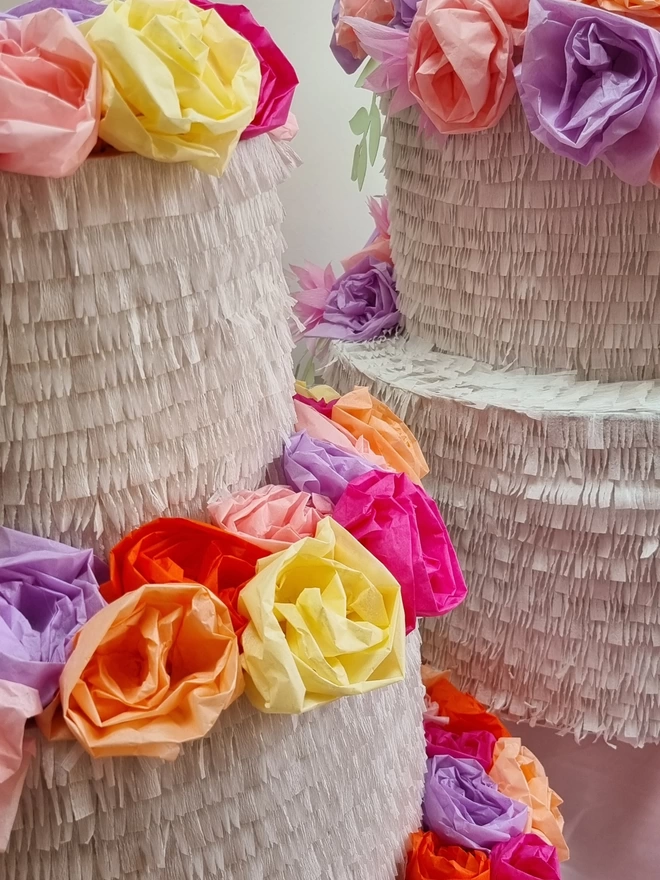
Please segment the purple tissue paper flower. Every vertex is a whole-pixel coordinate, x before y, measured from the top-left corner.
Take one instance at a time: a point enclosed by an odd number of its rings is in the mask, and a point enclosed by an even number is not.
[[[63,544],[5,528],[0,528],[0,679],[20,683],[38,690],[44,708],[53,698],[58,688],[60,675],[71,649],[72,638],[87,620],[106,605],[99,591],[97,576],[105,580],[108,571],[102,572],[91,550],[78,550]]]
[[[514,72],[529,127],[535,137],[557,154],[586,166],[599,157],[623,180],[631,185],[642,185],[648,181],[660,143],[660,33],[630,18],[568,0],[531,0],[522,62]]]
[[[7,18],[18,18],[50,8],[58,9],[67,15],[72,22],[77,23],[99,16],[105,11],[105,5],[88,0],[28,0],[28,2],[16,6],[4,13],[0,13],[0,19]]]
[[[400,25],[409,30],[421,0],[393,0],[395,11],[394,25]]]
[[[292,436],[285,446],[282,463],[286,482],[292,488],[299,491],[325,495],[335,504],[353,479],[375,469],[373,465],[359,455],[340,448],[329,442],[312,438],[304,431]]]
[[[496,785],[476,760],[460,759],[447,755],[440,755],[428,759],[423,807],[424,821],[427,828],[437,834],[442,843],[489,851],[492,847],[524,832],[528,815],[528,807],[501,794]]]

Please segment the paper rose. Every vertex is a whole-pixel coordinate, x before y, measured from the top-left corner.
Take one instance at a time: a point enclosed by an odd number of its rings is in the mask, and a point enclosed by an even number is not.
[[[37,691],[44,706],[54,698],[64,664],[71,650],[71,642],[76,632],[95,614],[105,606],[94,571],[94,557],[90,550],[77,550],[62,544],[5,528],[0,528],[0,679],[25,685]]]
[[[501,794],[477,761],[457,758],[447,755],[428,758],[423,808],[425,825],[428,829],[434,831],[442,842],[472,849],[490,850],[495,844],[506,841],[525,832],[528,810],[526,806]]]
[[[249,42],[231,29],[213,10],[200,10],[185,0],[111,0],[102,16],[78,25],[101,62],[103,70],[103,104],[99,135],[116,150],[134,152],[155,160],[167,162],[188,162],[201,171],[218,176],[223,172],[240,136],[256,115],[261,79],[259,62]]]
[[[334,400],[328,401],[324,399],[318,400],[311,398],[307,398],[299,394],[295,394],[293,399],[313,408],[316,411],[329,419],[331,418],[332,410],[334,404]]]
[[[353,478],[337,502],[333,517],[386,566],[400,584],[406,617],[406,632],[416,629],[417,617],[435,617],[444,615],[460,604],[465,598],[467,591],[456,554],[437,506],[424,490],[404,474],[373,471]]]
[[[234,628],[239,635],[247,622],[237,612],[238,594],[245,583],[254,575],[257,561],[268,553],[241,537],[209,524],[182,518],[159,518],[132,531],[113,548],[110,554],[110,580],[102,586],[102,593],[109,602],[146,584],[191,583],[202,584],[219,596],[230,611]]]
[[[502,793],[527,805],[529,810],[526,831],[535,833],[543,840],[555,847],[560,861],[568,860],[569,852],[563,833],[564,820],[559,810],[562,800],[551,788],[543,766],[530,750],[523,746],[520,738],[506,737],[498,740],[494,749],[493,764],[489,774]]]
[[[420,106],[437,131],[444,135],[477,132],[491,128],[499,122],[516,93],[513,71],[514,49],[520,38],[520,26],[524,24],[525,0],[422,0],[410,29],[408,53],[408,86]]]
[[[491,880],[561,880],[560,868],[557,853],[553,847],[542,841],[534,834],[525,834],[493,847],[491,855]]]
[[[211,499],[208,504],[208,511],[214,523],[220,527],[239,535],[249,542],[269,553],[279,552],[304,537],[313,536],[321,519],[332,513],[332,504],[323,495],[292,491],[289,487],[268,485],[255,491],[238,491],[227,497]]]
[[[336,400],[331,420],[357,438],[364,438],[369,444],[370,449],[374,454],[382,456],[387,464],[395,471],[407,474],[417,484],[428,472],[428,466],[415,437],[406,425],[384,404],[371,396],[366,388],[358,387]]]
[[[395,13],[394,24],[402,26],[409,29],[411,25],[421,0],[393,0]]]
[[[610,12],[623,14],[632,18],[636,18],[650,27],[660,27],[660,4],[659,0],[581,0],[593,6],[598,6],[605,10]]]
[[[429,697],[438,707],[438,716],[448,719],[444,728],[454,733],[461,733],[475,731],[489,731],[497,739],[509,736],[509,732],[504,725],[470,694],[461,692],[446,677],[436,676],[431,684],[427,684],[427,692]]]
[[[291,112],[290,112],[284,125],[278,127],[269,132],[271,138],[275,141],[290,142],[296,138],[299,132],[299,124],[295,115]]]
[[[585,165],[599,158],[627,183],[640,186],[648,181],[660,141],[660,34],[636,21],[569,0],[532,0],[522,62],[515,72],[523,108],[532,134],[554,152]]]
[[[206,588],[196,584],[150,584],[123,596],[94,617],[78,634],[73,651],[62,673],[60,690],[63,716],[68,728],[88,752],[97,758],[111,756],[140,755],[174,759],[179,752],[181,743],[201,737],[211,729],[220,714],[243,691],[237,638],[226,606]]]
[[[257,109],[252,121],[242,134],[244,139],[264,134],[285,125],[287,121],[298,79],[295,70],[287,58],[275,43],[267,29],[259,25],[246,6],[221,3],[213,3],[208,0],[191,0],[196,7],[206,10],[214,9],[227,25],[247,40],[251,45],[259,61],[261,73],[261,84]]]
[[[372,471],[372,465],[360,456],[350,451],[342,449],[331,443],[311,438],[305,431],[294,435],[286,442],[282,461],[285,478],[288,484],[297,491],[323,495],[335,504],[345,491],[349,483],[356,478]]]
[[[319,523],[315,538],[305,538],[281,553],[263,560],[255,577],[241,592],[238,608],[251,620],[243,635],[243,665],[246,676],[246,691],[252,703],[260,710],[275,713],[300,713],[343,696],[360,694],[403,679],[405,672],[405,627],[399,586],[390,573],[353,538],[329,517]]]
[[[28,0],[28,1],[12,8],[4,13],[0,12],[0,21],[4,18],[18,18],[47,9],[55,8],[66,14],[74,24],[100,15],[105,10],[105,4],[97,3],[92,0]]]
[[[424,724],[427,757],[433,757],[439,755],[450,755],[459,759],[469,759],[476,760],[488,774],[493,764],[493,758],[496,740],[491,732],[484,730],[479,730],[456,733],[449,731],[436,721],[427,719]],[[513,798],[510,792],[503,792]]]
[[[393,0],[335,0],[332,12],[332,21],[335,28],[331,42],[331,49],[336,59],[345,71],[350,74],[356,71],[366,56],[351,26],[344,22],[344,18],[353,17],[362,19],[379,24],[389,24],[394,16],[394,9]]]
[[[0,853],[6,851],[16,815],[23,785],[30,761],[36,752],[34,740],[28,738],[25,734],[26,721],[42,711],[38,691],[17,683],[0,680]]]
[[[381,263],[392,264],[389,207],[388,200],[384,198],[369,198],[368,203],[369,211],[375,223],[375,230],[364,248],[356,254],[342,261],[343,268],[347,272],[355,267],[366,257],[370,257]]]
[[[478,850],[470,852],[458,846],[443,846],[434,832],[417,832],[411,835],[411,850],[409,854],[405,880],[490,880],[489,859],[485,853]]]
[[[0,170],[46,177],[61,177],[72,174],[83,162],[96,144],[99,123],[101,78],[95,56],[76,27],[63,11],[46,9],[23,18],[0,19]]]

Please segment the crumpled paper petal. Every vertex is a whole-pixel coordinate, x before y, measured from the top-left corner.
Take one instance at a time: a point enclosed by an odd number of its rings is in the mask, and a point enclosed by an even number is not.
[[[402,26],[404,28],[409,29],[411,25],[421,0],[393,0],[395,12],[394,24]]]
[[[461,733],[475,731],[489,731],[497,739],[510,736],[509,732],[497,717],[487,711],[485,707],[470,694],[462,692],[455,687],[443,673],[437,674],[430,677],[428,668],[423,668],[423,677],[429,698],[438,706],[438,716],[445,718],[445,729],[455,733]]]
[[[342,261],[342,265],[345,271],[352,270],[364,257],[370,257],[379,262],[392,264],[389,210],[388,200],[383,197],[379,199],[371,197],[368,201],[369,210],[376,227],[368,242],[361,251]]]
[[[226,605],[206,588],[195,584],[150,584],[123,596],[94,617],[78,634],[73,652],[62,673],[60,689],[63,717],[69,729],[86,750],[96,758],[127,755],[151,756],[172,760],[178,755],[181,743],[204,736],[212,727],[222,711],[241,694],[243,686],[237,638]]]
[[[0,680],[15,682],[36,690],[44,706],[51,701],[57,691],[60,674],[70,652],[73,636],[88,620],[105,606],[96,576],[97,565],[91,550],[78,550],[59,543],[6,528],[0,528]]]
[[[516,69],[516,78],[521,100],[532,134],[550,149],[583,165],[600,158],[623,180],[632,185],[642,185],[648,181],[660,141],[660,33],[630,18],[567,0],[531,0],[522,62]]]
[[[34,740],[25,731],[26,721],[41,712],[41,703],[38,692],[34,689],[17,683],[0,680],[0,852],[6,852],[29,763],[36,752]]]
[[[435,720],[426,718],[424,725],[427,757],[433,757],[439,755],[449,755],[459,759],[469,759],[476,760],[488,774],[492,766],[496,740],[493,734],[484,730],[479,730],[456,733],[449,731]],[[515,800],[514,795],[506,790],[502,792]]]
[[[469,851],[457,846],[444,846],[433,832],[419,832],[411,834],[411,850],[409,854],[405,880],[490,880],[490,859],[483,851]]]
[[[435,832],[442,843],[489,851],[494,845],[524,833],[528,811],[527,806],[502,795],[477,760],[458,759],[448,755],[441,755],[428,759],[423,808],[425,827]]]
[[[62,177],[74,173],[91,152],[97,141],[101,99],[101,76],[95,55],[65,12],[48,8],[21,18],[5,18],[0,24],[0,170],[46,177]]]
[[[261,75],[261,84],[257,109],[252,121],[242,134],[243,139],[261,135],[286,125],[298,80],[296,73],[291,63],[274,41],[266,28],[258,24],[247,7],[239,4],[214,3],[207,0],[190,0],[194,5],[205,10],[214,9],[228,26],[249,41],[260,63]]]
[[[364,693],[401,680],[405,674],[405,626],[399,586],[387,569],[331,518],[320,521],[315,538],[305,538],[285,551],[262,560],[256,577],[241,591],[238,609],[251,620],[243,635],[243,666],[246,678],[246,693],[257,709],[273,713],[301,713],[341,697]]]
[[[434,617],[444,615],[460,604],[468,593],[456,554],[437,506],[424,489],[412,482],[406,474],[372,471],[352,477],[336,505],[333,517],[387,567],[401,585],[407,633],[415,629],[418,617]]]
[[[597,6],[607,11],[622,14],[637,19],[648,26],[656,28],[660,27],[660,0],[581,0],[589,5]]]
[[[299,124],[295,115],[291,112],[290,112],[284,125],[278,127],[269,132],[271,138],[275,141],[289,142],[295,139],[299,132]]]
[[[342,449],[359,455],[367,461],[372,467],[386,470],[390,469],[384,458],[373,453],[367,440],[363,437],[354,437],[349,431],[326,416],[317,408],[299,398],[294,398],[294,406],[296,417],[295,433],[300,433],[304,431],[313,439],[330,443]]]
[[[224,496],[214,496],[208,503],[209,514],[216,525],[236,534],[269,553],[279,552],[302,538],[314,535],[318,524],[322,518],[332,514],[333,506],[329,499],[320,494],[294,491],[284,486],[267,485],[255,491],[245,490]]]
[[[523,746],[520,738],[506,737],[498,740],[494,749],[493,764],[489,774],[502,793],[511,798],[526,804],[529,810],[526,832],[532,832],[544,841],[556,848],[559,860],[564,861],[569,858],[569,851],[563,835],[564,820],[559,809],[562,799],[551,789],[543,766],[530,750]]]
[[[388,465],[397,472],[405,473],[416,483],[420,483],[422,478],[428,474],[429,469],[423,454],[414,436],[407,426],[384,404],[371,396],[366,387],[356,387],[353,391],[340,397],[335,403],[332,414],[332,421],[354,437],[366,439],[372,452],[383,457]]]
[[[332,21],[334,28],[330,46],[334,56],[345,71],[350,74],[356,71],[366,56],[353,29],[344,19],[348,17],[358,18],[379,24],[389,24],[394,16],[393,0],[335,0],[332,11]]]
[[[201,171],[216,175],[222,174],[242,134],[255,117],[261,84],[260,64],[249,42],[234,31],[212,10],[200,10],[185,0],[111,0],[102,16],[78,25],[101,62],[103,73],[103,104],[99,135],[116,150],[132,152],[162,162],[188,162]]]
[[[240,635],[247,622],[237,611],[238,595],[244,584],[254,575],[257,561],[268,553],[241,537],[209,524],[183,518],[170,518],[162,517],[135,529],[113,548],[110,554],[110,580],[102,585],[102,594],[110,602],[147,584],[188,583],[203,584],[222,600],[229,609],[235,631]]]
[[[491,854],[491,880],[561,880],[560,866],[555,849],[541,840],[534,834],[525,834],[493,847]]]
[[[28,1],[10,9],[6,12],[0,12],[0,20],[7,18],[18,18],[44,10],[53,8],[65,13],[74,24],[100,15],[105,10],[105,4],[94,2],[94,0],[26,0]]]

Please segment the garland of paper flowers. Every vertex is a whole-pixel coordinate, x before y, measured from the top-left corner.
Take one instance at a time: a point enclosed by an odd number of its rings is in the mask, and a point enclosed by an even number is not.
[[[334,0],[332,51],[347,72],[354,72],[368,58],[360,83],[378,95],[389,94],[388,113],[395,115],[412,106],[419,110],[420,128],[439,137],[483,131],[495,126],[518,94],[532,134],[554,153],[587,166],[599,158],[622,180],[631,185],[660,184],[660,5],[656,2],[631,2],[624,0],[390,0]],[[365,110],[351,122],[353,130],[363,138],[354,158],[354,177],[362,184],[365,176],[372,115]]]
[[[162,162],[186,162],[211,175],[222,175],[239,140],[270,132],[275,138],[291,139],[297,129],[289,111],[297,81],[295,70],[264,28],[258,25],[246,7],[201,0],[111,0],[107,4],[85,0],[31,0],[0,15],[0,170],[49,177],[69,176],[95,151],[131,152]]]

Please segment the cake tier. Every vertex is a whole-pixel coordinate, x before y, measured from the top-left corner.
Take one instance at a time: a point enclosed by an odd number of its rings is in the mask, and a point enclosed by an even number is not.
[[[256,486],[265,465],[276,456],[293,423],[291,347],[288,289],[281,270],[283,210],[275,188],[297,163],[289,148],[262,137],[240,144],[224,178],[207,177],[184,165],[163,165],[131,155],[89,159],[71,179],[55,180],[0,174],[0,516],[3,525],[105,552],[128,530],[166,511],[174,515],[199,516],[207,496],[220,487]]]
[[[176,762],[131,758],[92,760],[76,743],[47,743],[40,739],[27,779],[7,853],[0,856],[0,880],[213,880],[376,880],[395,880],[401,866],[408,834],[419,827],[425,760],[422,720],[423,694],[420,677],[420,642],[418,633],[407,638],[407,680],[360,697],[347,698],[299,717],[258,714],[244,697],[223,714],[210,736],[185,746]]]
[[[640,744],[660,739],[660,382],[602,384],[576,381],[574,375],[530,375],[520,371],[495,371],[471,360],[433,352],[428,342],[400,339],[366,345],[335,345],[335,361],[326,372],[326,379],[341,391],[361,383],[392,407],[419,439],[431,469],[425,485],[438,502],[457,550],[469,590],[465,603],[446,617],[425,622],[423,656],[436,667],[455,669],[460,684],[491,706],[516,718],[547,724],[580,735],[595,733]]]
[[[419,135],[415,114],[389,119],[386,157],[393,249],[401,307],[408,332],[432,341],[439,350],[496,366],[511,365],[538,372],[577,370],[579,377],[609,381],[658,378],[660,374],[660,192],[656,187],[631,188],[612,175],[602,162],[586,167],[554,155],[531,136],[517,100],[497,127],[480,134],[448,137],[444,145]]]

